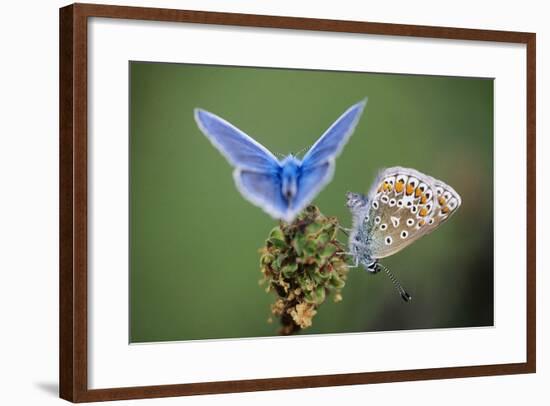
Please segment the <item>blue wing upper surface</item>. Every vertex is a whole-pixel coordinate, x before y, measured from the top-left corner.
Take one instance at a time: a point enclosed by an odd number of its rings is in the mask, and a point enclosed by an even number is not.
[[[310,168],[335,159],[339,154],[351,136],[358,122],[362,112],[368,99],[364,100],[352,106],[345,111],[326,131],[317,141],[306,154],[302,161],[302,166],[306,168]]]
[[[245,168],[251,171],[266,172],[271,172],[280,166],[279,162],[275,156],[263,146],[240,130],[225,120],[207,111],[200,109],[195,109],[195,119],[200,129],[229,162],[229,163],[238,168]]]

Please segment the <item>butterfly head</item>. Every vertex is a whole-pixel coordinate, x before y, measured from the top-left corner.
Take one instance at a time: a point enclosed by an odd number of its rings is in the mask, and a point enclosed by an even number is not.
[[[281,191],[287,202],[291,202],[297,193],[298,185],[298,175],[300,167],[300,161],[292,155],[288,155],[281,163],[282,170],[281,171]]]
[[[366,206],[367,202],[367,200],[365,196],[361,194],[351,192],[347,192],[346,195],[347,200],[346,202],[346,206],[350,209],[355,209]]]

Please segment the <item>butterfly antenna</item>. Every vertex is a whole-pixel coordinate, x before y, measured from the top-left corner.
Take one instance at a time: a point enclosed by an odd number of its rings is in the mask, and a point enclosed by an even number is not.
[[[395,277],[388,268],[379,263],[377,263],[377,267],[378,267],[384,271],[388,276],[398,291],[402,299],[406,302],[411,302],[412,298],[406,291]]]
[[[310,150],[313,145],[314,144],[310,145],[302,149],[296,153],[294,154],[293,155],[297,157],[298,156],[304,152]]]

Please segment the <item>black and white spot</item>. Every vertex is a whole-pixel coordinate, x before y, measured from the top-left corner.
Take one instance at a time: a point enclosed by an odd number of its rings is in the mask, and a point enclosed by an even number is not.
[[[394,216],[390,217],[390,219],[394,228],[397,228],[399,226],[400,222],[400,218],[399,217],[395,217]]]
[[[415,188],[417,187],[419,182],[418,181],[418,180],[412,177],[410,178],[409,179],[409,185],[412,186],[413,189],[417,189]]]

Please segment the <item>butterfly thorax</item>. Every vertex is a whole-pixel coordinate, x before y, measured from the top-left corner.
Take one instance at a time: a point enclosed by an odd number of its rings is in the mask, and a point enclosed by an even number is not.
[[[370,270],[371,266],[376,262],[371,253],[372,240],[372,236],[369,230],[372,226],[367,216],[360,214],[356,214],[353,219],[353,226],[349,238],[349,249],[357,259],[359,264],[366,268],[365,269]]]
[[[280,174],[281,178],[281,192],[286,201],[290,203],[296,195],[298,187],[298,180],[300,169],[300,161],[292,155],[288,155],[281,163],[281,170]]]
[[[352,214],[352,226],[349,238],[349,250],[361,265],[371,272],[376,261],[372,258],[371,251],[372,236],[371,229],[373,225],[372,219],[369,218],[369,202],[366,196],[352,193],[348,193],[348,198],[347,205]]]

